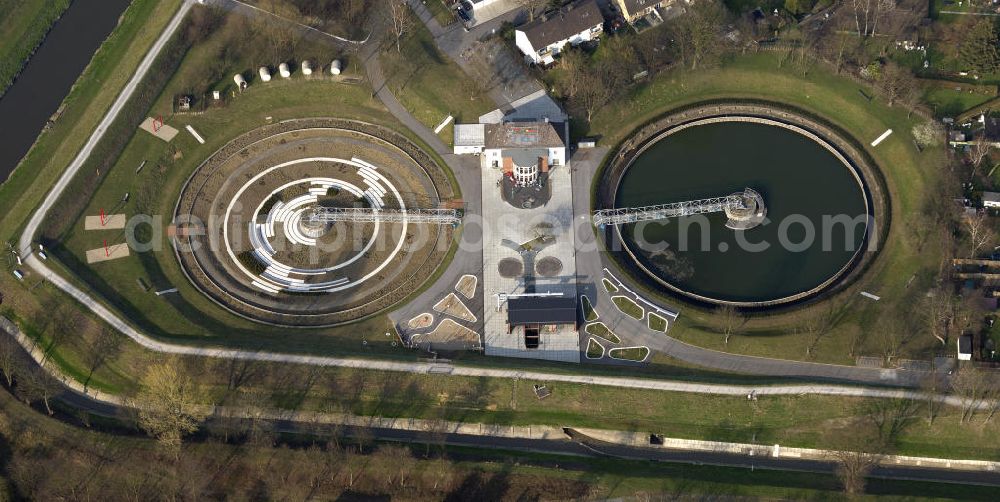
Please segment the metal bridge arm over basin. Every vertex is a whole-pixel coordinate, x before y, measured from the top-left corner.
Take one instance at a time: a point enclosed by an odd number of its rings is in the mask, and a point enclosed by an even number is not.
[[[598,210],[593,213],[593,222],[596,226],[617,225],[646,221],[666,219],[690,215],[710,213],[726,211],[727,208],[736,208],[745,209],[745,192],[727,196],[695,200],[666,204],[628,208],[606,209]]]
[[[313,210],[308,216],[308,222],[336,222],[340,221],[361,222],[374,222],[378,221],[392,223],[406,222],[413,223],[426,223],[444,225],[454,225],[460,222],[460,217],[457,209],[407,209],[403,210],[364,208],[342,208],[320,207]]]

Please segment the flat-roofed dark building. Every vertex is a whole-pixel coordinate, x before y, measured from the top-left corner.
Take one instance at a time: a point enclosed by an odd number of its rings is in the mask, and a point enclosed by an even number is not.
[[[522,326],[524,330],[526,348],[538,348],[539,336],[543,330],[548,329],[555,331],[559,326],[572,325],[576,330],[577,326],[577,304],[575,298],[557,297],[520,297],[508,299],[507,303],[508,319],[508,333],[512,333],[515,327]]]

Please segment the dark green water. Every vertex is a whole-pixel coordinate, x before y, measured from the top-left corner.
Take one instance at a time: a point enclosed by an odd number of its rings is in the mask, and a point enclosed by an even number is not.
[[[821,145],[793,131],[775,126],[753,123],[729,122],[695,126],[672,134],[647,149],[623,176],[617,195],[616,207],[630,207],[660,204],[728,195],[749,186],[762,194],[767,208],[768,223],[743,232],[745,242],[770,245],[765,251],[753,250],[737,241],[737,232],[725,227],[726,217],[722,212],[621,227],[626,244],[639,255],[644,265],[665,281],[683,290],[712,299],[744,302],[776,300],[813,289],[838,273],[864,243],[865,225],[830,224],[829,217],[865,218],[865,196],[851,170]],[[641,238],[653,246],[667,246],[665,253],[643,245]],[[808,222],[815,232],[811,241],[805,225],[794,221]],[[786,241],[798,246],[782,245]]]

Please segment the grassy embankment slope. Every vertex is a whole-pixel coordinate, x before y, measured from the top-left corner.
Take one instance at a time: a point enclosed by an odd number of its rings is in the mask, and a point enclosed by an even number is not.
[[[550,454],[444,447],[437,444],[412,446],[337,438],[281,435],[275,447],[266,441],[225,443],[203,437],[184,445],[177,456],[165,452],[153,440],[101,431],[111,425],[121,432],[123,425],[96,416],[86,420],[87,428],[78,425],[82,415],[58,413],[59,421],[14,399],[5,388],[0,393],[0,433],[5,439],[5,468],[0,479],[0,496],[6,500],[114,499],[128,493],[138,499],[217,497],[323,499],[396,496],[411,499],[467,500],[492,497],[563,499],[631,497],[638,493],[792,499],[835,499],[840,489],[834,476],[816,474],[655,463],[614,459],[571,458]],[[930,500],[938,498],[989,500],[992,488],[916,482],[872,480],[866,493],[901,500]],[[230,439],[241,435],[231,431]]]
[[[0,12],[4,13],[0,20],[0,97],[6,92],[15,77],[21,70],[33,52],[40,44],[51,27],[69,6],[71,0],[0,0]]]

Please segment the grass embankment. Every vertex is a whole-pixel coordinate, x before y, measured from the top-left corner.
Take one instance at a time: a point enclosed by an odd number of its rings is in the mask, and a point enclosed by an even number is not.
[[[239,498],[326,498],[390,497],[468,500],[489,497],[564,499],[630,497],[637,493],[703,494],[707,496],[758,497],[781,499],[817,499],[835,496],[841,487],[833,476],[814,474],[593,458],[570,458],[552,454],[442,446],[429,436],[430,445],[400,445],[347,438],[314,437],[292,434],[272,435],[266,432],[266,439],[277,438],[279,445],[273,446],[266,440],[229,444],[202,437],[183,445],[178,455],[166,454],[152,439],[104,432],[106,427],[131,427],[94,416],[86,424],[97,424],[99,430],[78,425],[81,414],[56,420],[15,400],[6,390],[0,390],[0,432],[5,436],[10,467],[0,479],[0,495],[10,499],[49,500],[81,498],[100,500],[117,499],[125,492],[140,499],[179,498],[212,499],[224,494]],[[990,488],[925,483],[872,480],[867,493],[919,499],[937,497],[990,500]],[[245,437],[245,431],[229,431],[229,439]]]
[[[414,16],[414,28],[402,41],[399,53],[394,43],[386,43],[384,51],[379,55],[382,68],[387,84],[399,101],[421,123],[433,130],[449,115],[454,116],[454,123],[476,122],[479,116],[495,109],[494,104],[486,94],[484,86],[472,80],[445,54],[438,49],[430,31]],[[453,127],[449,125],[438,134],[446,144],[451,144]]]
[[[4,95],[6,91],[55,22],[69,6],[71,0],[0,0],[0,12],[4,13],[0,21],[0,96]]]
[[[854,355],[878,354],[882,347],[870,329],[879,318],[889,315],[911,318],[912,307],[934,280],[942,253],[917,235],[929,193],[935,188],[943,156],[941,148],[917,152],[910,131],[921,118],[900,107],[891,108],[865,98],[854,81],[833,74],[824,67],[812,67],[805,79],[798,70],[780,67],[778,55],[764,53],[737,58],[720,68],[693,72],[668,72],[604,107],[595,116],[588,133],[602,135],[606,145],[615,145],[637,127],[652,120],[668,110],[706,100],[728,98],[765,99],[794,106],[824,118],[853,136],[873,157],[885,174],[893,218],[887,242],[880,242],[880,256],[854,286],[830,301],[776,315],[760,316],[750,321],[741,335],[732,337],[728,345],[715,327],[716,320],[710,311],[686,304],[670,334],[689,343],[728,352],[794,359],[805,358],[834,363],[852,364]],[[938,348],[931,337],[916,328],[908,331],[898,352],[903,356],[929,358]],[[808,319],[830,315],[831,304],[836,305],[835,325],[816,341],[797,332]],[[875,149],[868,143],[890,128],[895,132]],[[868,301],[856,294],[860,289],[882,296],[879,302]],[[644,288],[649,297],[676,304],[677,300]]]

